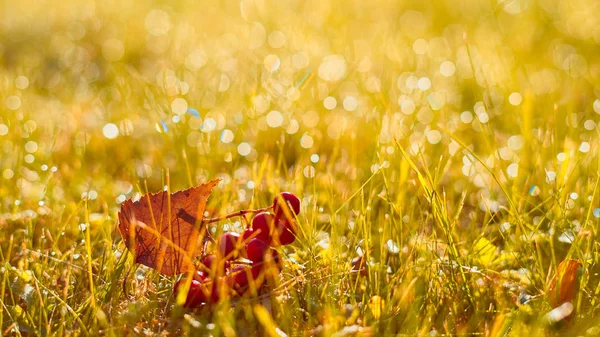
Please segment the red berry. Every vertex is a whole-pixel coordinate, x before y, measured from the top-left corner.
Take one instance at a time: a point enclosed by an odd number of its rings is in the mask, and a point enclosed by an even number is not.
[[[186,300],[183,306],[189,308],[193,307],[197,307],[203,303],[208,302],[204,292],[202,288],[203,282],[193,279],[191,282],[190,287],[188,291],[186,296]],[[185,280],[185,278],[181,278],[175,285],[174,290],[176,297],[182,289],[183,283]]]
[[[237,247],[238,243],[240,240],[240,235],[236,233],[232,232],[226,232],[228,233],[223,233],[219,239],[219,250],[222,257],[228,260],[232,260],[236,259],[238,254]]]
[[[260,275],[262,272],[264,266],[264,262],[254,262],[251,268],[251,273],[254,280],[258,279]]]
[[[232,283],[231,287],[239,293],[243,293],[243,292],[248,285],[248,274],[247,272],[249,268],[243,265],[236,265],[232,270],[229,276],[232,277]]]
[[[294,216],[300,214],[300,209],[301,203],[299,198],[293,194],[289,192],[282,192],[274,198],[273,204],[274,212],[278,218],[286,218],[286,211],[290,212],[289,216],[293,218]]]
[[[247,229],[246,229],[242,235],[242,242],[248,242],[253,238],[257,236],[254,234],[254,230],[251,228]]]
[[[296,238],[296,233],[297,231],[295,222],[290,221],[278,221],[277,233],[279,234],[279,243],[282,245],[286,245],[290,244],[294,242]]]
[[[258,238],[254,238],[247,243],[245,247],[245,257],[250,260],[254,262],[258,262],[263,261],[265,253],[267,252],[269,248],[267,243],[262,240]]]
[[[205,281],[208,277],[207,273],[206,273],[203,271],[197,271],[193,278],[193,279],[201,282]]]
[[[206,268],[210,270],[214,268],[212,267],[215,266],[215,262],[217,261],[217,256],[213,254],[210,254],[203,257],[201,262]]]
[[[201,261],[208,270],[202,270],[210,273],[220,275],[224,274],[225,270],[229,268],[230,264],[229,261],[220,260],[215,254],[210,254],[203,257],[202,261]]]
[[[275,227],[275,223],[276,219],[274,215],[268,212],[263,212],[258,214],[253,218],[252,223],[252,227],[257,239],[258,238],[261,239],[267,243],[271,241],[271,234]]]
[[[222,281],[220,284],[219,281],[220,279],[213,281],[210,285],[206,284],[208,285],[206,286],[210,286],[210,302],[213,303],[218,303],[221,297],[220,289],[221,291]]]

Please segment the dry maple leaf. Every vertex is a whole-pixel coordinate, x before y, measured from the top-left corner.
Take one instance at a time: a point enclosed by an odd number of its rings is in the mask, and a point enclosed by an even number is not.
[[[578,280],[578,272],[582,266],[582,264],[579,260],[567,259],[559,264],[556,275],[550,280],[548,288],[548,293],[547,293],[549,301],[553,308],[555,308],[566,302],[572,302],[576,293]]]
[[[133,202],[130,198],[122,205],[119,214],[119,230],[128,249],[134,254],[135,262],[140,263],[158,270],[165,275],[174,275],[195,270],[194,261],[203,251],[198,247],[199,241],[205,233],[205,229],[202,225],[202,219],[207,200],[212,190],[220,180],[213,180],[205,184],[169,194],[166,190],[153,194],[146,194],[139,201]]]

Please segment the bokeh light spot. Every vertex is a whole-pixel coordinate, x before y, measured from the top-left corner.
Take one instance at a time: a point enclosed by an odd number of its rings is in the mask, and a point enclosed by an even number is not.
[[[231,130],[227,129],[224,129],[221,133],[220,139],[222,143],[228,144],[232,142],[234,138],[234,134]]]
[[[342,79],[346,74],[347,66],[345,58],[341,55],[329,55],[324,57],[320,65],[318,70],[318,74],[320,78],[326,81],[338,81]]]
[[[449,77],[453,76],[456,70],[456,68],[453,62],[448,60],[446,60],[440,64],[440,72],[443,76],[448,77]]]
[[[7,109],[15,111],[18,110],[21,106],[21,98],[17,96],[11,95],[12,96],[8,96],[5,101],[5,105]]]
[[[355,111],[358,106],[358,103],[357,99],[353,96],[347,96],[343,101],[343,106],[345,110],[350,111]]]
[[[516,92],[514,92],[509,95],[509,103],[514,106],[516,106],[520,105],[522,101],[522,97],[520,93]]]
[[[105,124],[102,130],[103,136],[109,139],[113,139],[117,138],[119,134],[119,131],[118,126],[112,123],[108,123],[106,124]]]
[[[328,96],[324,101],[323,103],[325,108],[329,110],[334,110],[337,105],[337,101],[334,97],[330,96]]]
[[[300,141],[300,145],[305,149],[308,149],[312,147],[314,143],[313,139],[310,135],[306,134],[305,134],[301,137]]]
[[[242,156],[246,156],[249,155],[252,149],[252,148],[249,143],[245,142],[243,142],[239,144],[237,149],[239,154]]]
[[[280,111],[274,110],[273,110],[268,113],[266,117],[266,121],[269,126],[269,127],[274,128],[281,126],[283,122],[283,116]]]

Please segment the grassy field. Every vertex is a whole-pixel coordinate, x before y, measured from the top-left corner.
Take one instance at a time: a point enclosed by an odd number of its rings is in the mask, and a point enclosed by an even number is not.
[[[420,336],[600,336],[599,146],[600,91],[600,3],[593,0],[335,1],[253,0],[206,2],[182,1],[21,1],[1,1],[0,7],[0,336],[140,335],[309,336],[397,335]],[[209,200],[208,208],[213,215],[268,206],[279,191],[292,191],[303,199],[299,236],[293,245],[278,249],[286,262],[281,275],[261,295],[188,310],[174,303],[173,286],[175,279],[134,263],[117,230],[118,212],[123,201],[166,188],[181,190],[221,177]],[[571,304],[555,308],[548,296],[549,282],[565,258],[581,261]],[[234,218],[211,225],[213,231],[243,230],[243,219]],[[352,270],[351,260],[362,255],[367,263],[366,274]]]

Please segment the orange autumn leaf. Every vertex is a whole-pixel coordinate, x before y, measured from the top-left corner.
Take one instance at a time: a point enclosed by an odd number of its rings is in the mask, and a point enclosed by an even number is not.
[[[566,302],[572,302],[575,296],[578,284],[578,270],[582,267],[582,263],[578,260],[566,259],[559,264],[557,272],[549,283],[548,288],[548,293],[547,293],[549,301],[553,308],[555,308]]]
[[[134,202],[130,199],[122,204],[119,214],[119,230],[127,247],[133,254],[136,263],[140,263],[158,270],[165,275],[174,275],[195,270],[194,261],[203,252],[200,246],[200,240],[205,233],[202,229],[201,219],[210,193],[219,180],[213,180],[207,183],[185,190],[169,194],[165,191],[145,195],[138,201]]]

